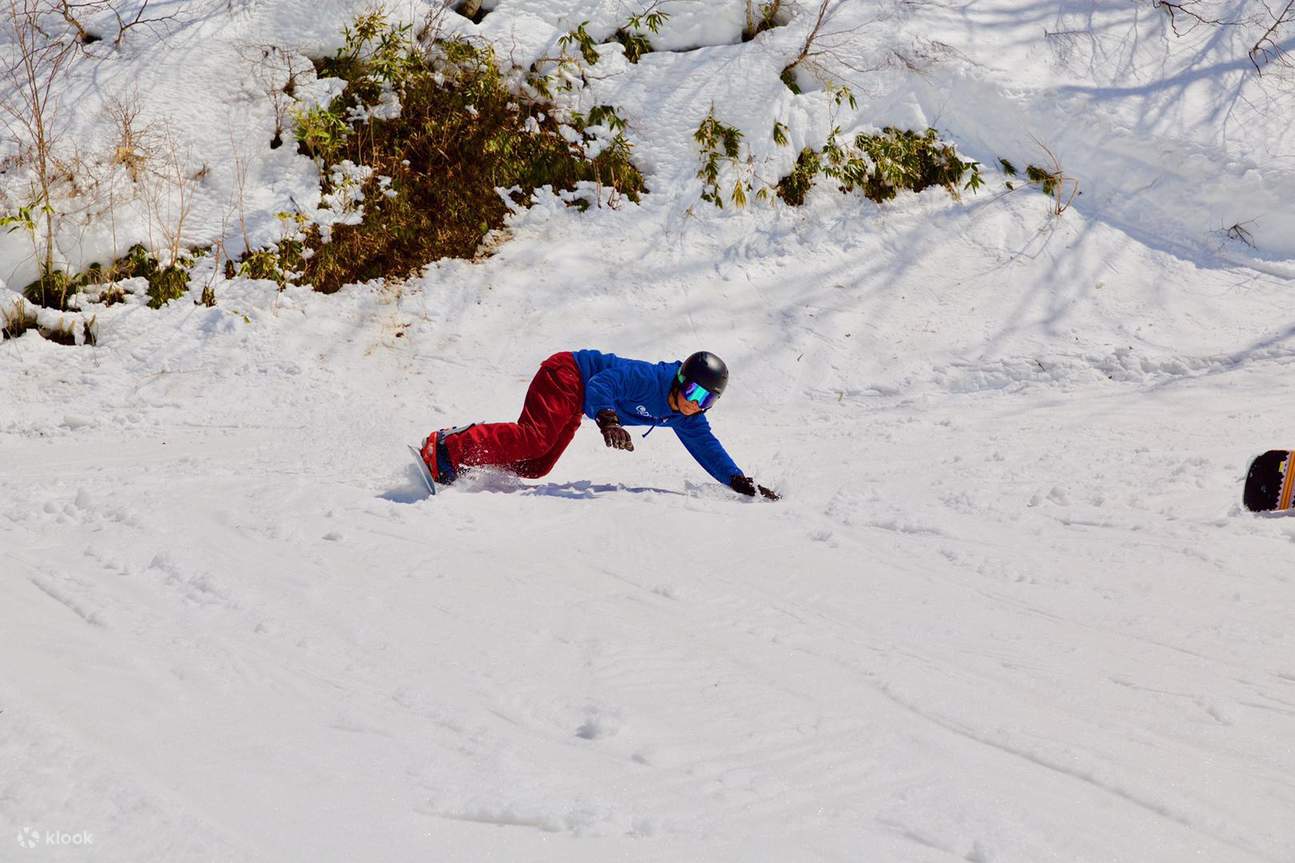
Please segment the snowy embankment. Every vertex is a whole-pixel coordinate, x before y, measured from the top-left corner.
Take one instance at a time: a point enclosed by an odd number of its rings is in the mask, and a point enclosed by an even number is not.
[[[621,106],[653,193],[641,205],[577,213],[546,200],[513,220],[511,240],[483,263],[441,261],[407,284],[358,286],[329,297],[261,282],[218,280],[214,309],[180,301],[155,312],[131,302],[105,310],[97,348],[68,348],[27,335],[0,348],[0,828],[93,833],[87,847],[6,848],[1,857],[115,860],[655,860],[1288,861],[1295,853],[1295,761],[1294,520],[1244,515],[1236,502],[1249,456],[1289,442],[1291,213],[1290,104],[1242,127],[1215,118],[1210,88],[1236,87],[1248,106],[1265,95],[1251,79],[1214,68],[1233,56],[1213,41],[1194,54],[1153,21],[1113,81],[1003,6],[870,6],[842,24],[859,106],[836,119],[844,128],[933,124],[978,160],[1031,160],[1031,133],[1053,150],[1086,193],[1058,220],[1033,188],[1002,195],[1002,176],[959,206],[935,190],[881,207],[819,187],[803,209],[759,205],[720,212],[699,201],[692,131],[710,107],[745,130],[760,172],[777,179],[803,144],[821,145],[833,120],[825,94],[791,95],[777,76],[806,33],[803,18],[736,45],[741,17],[679,4],[662,51],[629,66],[609,47],[596,98]],[[710,482],[665,431],[620,454],[584,428],[552,475],[536,482],[484,475],[425,501],[402,447],[438,425],[515,416],[533,368],[551,352],[585,345],[656,360],[707,347],[729,360],[734,379],[712,422],[741,467],[786,494],[779,504],[751,503]],[[313,165],[268,143],[273,120],[237,76],[238,47],[253,38],[320,51],[359,4],[293,2],[213,8],[111,75],[147,73],[186,107],[175,121],[212,168],[198,229],[218,233],[231,177],[230,132],[251,151],[252,229],[270,232],[287,196],[311,195]],[[501,0],[479,29],[524,63],[581,20],[609,30],[624,10],[591,1]],[[1052,31],[1090,27],[1089,46],[1124,46],[1125,4],[1110,4],[1085,25],[1058,12]],[[1182,81],[1176,109],[1139,114],[1119,93]],[[1210,232],[1253,219],[1256,250]],[[1234,192],[1253,164],[1272,199]],[[774,119],[788,123],[792,149],[766,140]],[[885,58],[896,52],[928,63],[920,74]]]

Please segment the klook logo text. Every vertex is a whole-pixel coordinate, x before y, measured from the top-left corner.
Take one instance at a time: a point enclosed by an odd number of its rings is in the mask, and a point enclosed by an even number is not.
[[[66,832],[54,830],[48,831],[40,831],[30,827],[26,827],[17,835],[17,843],[24,848],[34,848],[42,845],[55,846],[89,846],[94,844],[94,835],[88,831]]]

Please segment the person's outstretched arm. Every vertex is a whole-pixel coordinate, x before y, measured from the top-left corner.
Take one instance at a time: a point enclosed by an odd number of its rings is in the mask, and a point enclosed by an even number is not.
[[[702,467],[717,481],[742,494],[753,496],[758,492],[767,498],[776,500],[779,496],[770,489],[757,485],[741,471],[712,432],[708,421],[704,415],[698,414],[685,420],[675,427],[676,433],[687,450]]]

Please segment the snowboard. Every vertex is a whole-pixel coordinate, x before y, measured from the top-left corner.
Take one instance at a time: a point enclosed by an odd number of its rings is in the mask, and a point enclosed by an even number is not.
[[[1295,450],[1270,450],[1257,457],[1251,462],[1246,479],[1243,497],[1243,503],[1248,510],[1258,512],[1287,510],[1292,508],[1292,498],[1295,494]]]
[[[436,493],[435,483],[427,466],[423,460],[419,449],[411,445],[407,445],[410,451],[420,474],[430,494],[434,496]]]

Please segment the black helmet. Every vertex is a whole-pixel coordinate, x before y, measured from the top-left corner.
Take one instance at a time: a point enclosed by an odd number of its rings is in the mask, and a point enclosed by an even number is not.
[[[704,409],[708,409],[723,392],[728,382],[728,370],[726,364],[717,356],[705,350],[690,355],[682,364],[678,372],[675,385],[683,397],[698,404]]]

